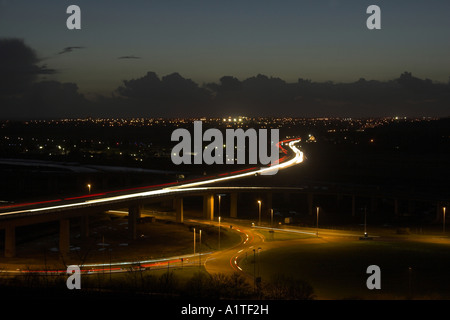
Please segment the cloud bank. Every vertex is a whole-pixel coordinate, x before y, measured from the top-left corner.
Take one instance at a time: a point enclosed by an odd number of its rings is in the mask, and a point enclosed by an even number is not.
[[[108,96],[98,96],[93,100],[89,100],[79,92],[77,84],[54,81],[41,81],[40,76],[56,73],[56,71],[40,64],[40,60],[32,49],[25,45],[22,40],[12,39],[0,40],[0,119],[29,119],[94,117],[221,117],[229,115],[311,117],[361,117],[402,116],[430,116],[435,117],[450,116],[450,83],[436,83],[429,79],[420,79],[407,72],[402,73],[398,78],[387,81],[380,81],[361,79],[351,83],[313,82],[307,79],[299,78],[295,83],[288,83],[282,79],[259,74],[242,80],[230,75],[224,76],[216,83],[206,83],[201,85],[175,72],[161,77],[151,70],[139,78],[126,80]],[[67,47],[60,53],[66,53],[81,47]],[[139,59],[135,56],[123,56],[118,59]]]

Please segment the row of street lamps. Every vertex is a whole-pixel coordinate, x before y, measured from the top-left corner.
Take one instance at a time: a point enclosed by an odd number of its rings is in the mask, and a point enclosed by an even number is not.
[[[225,195],[221,194],[218,194],[219,206],[219,215],[218,219],[219,221],[219,238],[218,245],[220,251],[220,234],[221,212],[221,197]],[[320,235],[319,234],[319,208],[317,205],[316,210],[316,236]],[[258,220],[260,226],[261,224],[261,208],[262,202],[261,200],[257,200],[258,206]],[[443,232],[445,235],[445,226],[446,210],[446,206],[442,207],[443,211]],[[366,210],[365,212],[364,231],[364,235],[367,236],[366,223]],[[272,208],[270,209],[271,213],[271,225],[273,228],[273,210]],[[92,186],[90,183],[87,186],[89,194],[91,194],[91,190]]]
[[[221,198],[222,194],[220,194],[218,195],[219,203],[219,210],[218,208],[219,214],[218,218],[219,224],[219,251],[220,249],[220,232],[221,212]],[[261,200],[257,200],[258,208],[258,225],[261,225],[261,210],[262,202]],[[316,217],[317,215],[316,222],[316,235],[319,236],[319,207],[316,207]],[[271,227],[273,227],[273,208],[270,209],[271,219]]]

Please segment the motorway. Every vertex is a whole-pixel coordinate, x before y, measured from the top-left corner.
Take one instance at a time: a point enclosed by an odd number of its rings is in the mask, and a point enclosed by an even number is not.
[[[278,143],[278,147],[286,154],[278,162],[270,166],[260,168],[256,167],[232,172],[223,173],[216,176],[186,181],[182,183],[177,182],[160,185],[116,191],[102,193],[62,199],[50,200],[40,202],[9,205],[0,207],[0,218],[13,218],[21,215],[46,213],[67,210],[86,208],[98,205],[104,205],[120,203],[122,201],[130,201],[153,197],[161,197],[165,195],[173,195],[180,192],[206,190],[208,190],[207,185],[257,175],[269,175],[275,173],[280,169],[284,169],[288,167],[302,163],[304,159],[303,153],[295,145],[301,139],[290,139]],[[287,155],[288,151],[281,146],[287,143],[293,155],[292,159]]]

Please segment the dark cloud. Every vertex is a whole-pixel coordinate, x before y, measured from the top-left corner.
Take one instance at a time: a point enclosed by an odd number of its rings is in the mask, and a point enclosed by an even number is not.
[[[127,112],[134,110],[138,116],[196,116],[201,115],[216,116],[244,114],[251,116],[350,117],[403,115],[408,116],[449,116],[448,105],[450,101],[450,84],[435,83],[428,79],[420,79],[407,72],[403,73],[399,78],[388,81],[378,81],[361,79],[351,83],[314,82],[300,78],[296,83],[288,83],[281,79],[260,74],[242,81],[232,76],[223,76],[218,83],[210,83],[200,86],[191,80],[187,79],[176,73],[160,78],[153,72],[148,72],[144,77],[125,81],[114,93],[127,100],[121,102],[127,105]]]
[[[207,108],[210,101],[210,93],[207,89],[199,87],[199,85],[190,79],[185,79],[180,74],[175,73],[159,78],[155,72],[148,72],[145,76],[137,79],[127,80],[123,81],[123,85],[116,89],[115,93],[122,97],[127,98],[129,106],[134,106],[136,113],[143,116],[150,115],[156,115],[165,116],[183,113],[187,110],[191,114],[201,114]]]
[[[41,60],[37,55],[35,51],[26,45],[23,40],[17,39],[0,39],[0,95],[7,96],[20,94],[27,90],[38,77],[40,75],[46,75],[55,73],[55,70],[49,68],[45,65],[38,65]]]
[[[228,110],[230,114],[245,114],[269,116],[297,116],[314,117],[318,116],[333,117],[391,116],[395,115],[416,116],[449,116],[448,105],[450,101],[450,84],[436,83],[428,79],[421,79],[414,77],[411,73],[405,72],[399,78],[388,81],[378,81],[361,79],[351,83],[314,82],[300,78],[296,83],[287,83],[281,79],[259,75],[241,81],[231,76],[221,78],[219,84],[215,83],[205,85],[214,93],[213,110]]]
[[[51,69],[44,65],[38,65],[43,60],[38,57],[35,51],[25,44],[23,40],[17,39],[0,39],[0,118],[5,119],[10,119],[23,118],[27,119],[34,118],[50,118],[66,116],[82,115],[87,111],[88,101],[78,91],[77,85],[72,83],[62,83],[55,81],[41,81],[40,76],[43,76],[56,73],[55,69]]]
[[[117,59],[141,59],[141,57],[135,56],[122,56]]]
[[[72,46],[70,47],[66,47],[60,52],[57,54],[62,54],[69,53],[76,49],[83,49],[86,47],[76,46]]]
[[[52,119],[90,116],[93,111],[93,107],[78,90],[78,86],[73,83],[63,83],[56,81],[43,81],[34,83],[24,94],[13,98],[4,99],[1,104],[0,115],[0,119]]]

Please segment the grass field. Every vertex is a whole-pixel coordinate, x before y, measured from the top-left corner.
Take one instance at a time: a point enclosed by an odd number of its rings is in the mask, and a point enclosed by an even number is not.
[[[356,241],[341,241],[325,243],[308,243],[278,248],[261,252],[257,263],[263,280],[270,280],[273,275],[282,274],[307,281],[312,285],[318,299],[450,299],[450,249],[448,245],[412,242]],[[366,273],[368,265],[378,265],[381,270],[381,290],[369,290],[366,285],[367,278],[371,275]],[[254,267],[252,259],[248,259],[241,265],[247,273],[253,274]]]

